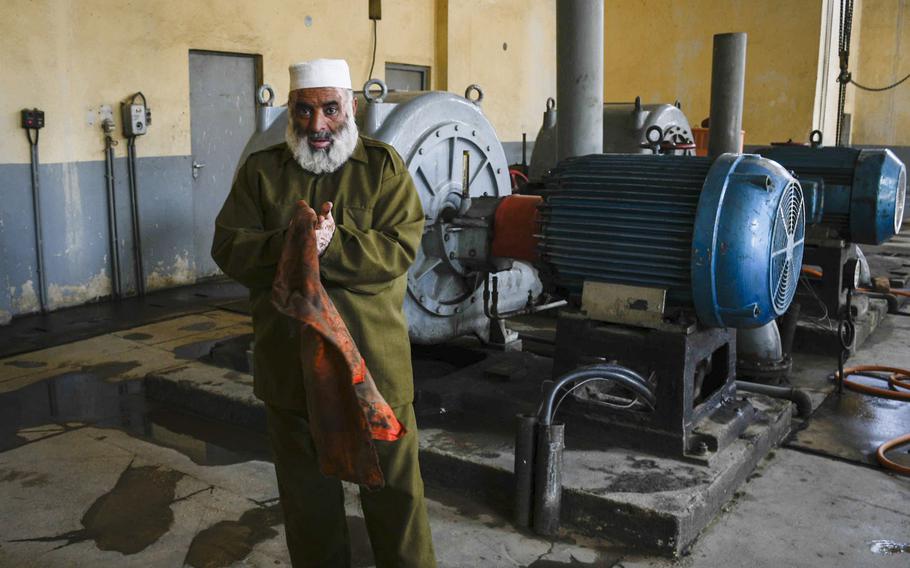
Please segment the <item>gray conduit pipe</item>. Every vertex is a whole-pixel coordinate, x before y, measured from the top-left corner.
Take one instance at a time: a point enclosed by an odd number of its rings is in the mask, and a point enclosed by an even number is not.
[[[105,137],[105,171],[108,215],[109,237],[109,249],[111,265],[111,281],[112,299],[119,300],[122,295],[122,288],[120,271],[119,240],[117,223],[114,170],[114,162],[115,156],[113,147],[116,143],[108,133]]]
[[[801,418],[806,418],[810,416],[812,412],[812,403],[810,398],[806,392],[799,389],[767,385],[737,380],[735,381],[737,389],[744,391],[792,401],[796,405],[797,411],[797,415]]]
[[[40,201],[39,164],[38,142],[41,130],[35,129],[35,137],[32,140],[31,129],[26,130],[30,145],[30,167],[33,209],[34,229],[34,236],[36,251],[36,274],[38,278],[38,295],[40,311],[42,314],[47,312],[47,290],[46,267],[44,256],[43,229],[42,224]]]
[[[145,274],[143,264],[141,237],[141,230],[139,216],[138,194],[137,165],[135,143],[135,135],[128,138],[128,157],[127,161],[128,171],[128,180],[131,202],[131,214],[133,245],[134,268],[136,283],[136,292],[139,297],[144,297],[146,290]]]
[[[630,390],[653,407],[655,403],[655,397],[644,378],[628,368],[611,364],[598,364],[575,370],[563,376],[549,387],[536,416],[522,415],[517,417],[514,470],[515,478],[515,520],[520,526],[531,527],[538,534],[549,536],[557,534],[560,523],[564,437],[564,424],[554,423],[553,418],[557,406],[556,397],[562,389],[583,380],[596,378],[612,381]]]

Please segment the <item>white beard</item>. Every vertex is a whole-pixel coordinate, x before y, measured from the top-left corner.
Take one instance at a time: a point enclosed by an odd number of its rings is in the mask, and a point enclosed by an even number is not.
[[[302,168],[317,175],[336,171],[350,158],[357,144],[359,131],[355,123],[353,112],[349,112],[347,119],[341,129],[332,136],[332,142],[327,149],[312,149],[308,142],[308,136],[299,136],[295,130],[293,120],[289,118],[286,133],[286,142],[295,159]]]

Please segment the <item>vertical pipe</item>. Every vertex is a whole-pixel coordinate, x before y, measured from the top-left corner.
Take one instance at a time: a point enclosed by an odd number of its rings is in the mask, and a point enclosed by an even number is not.
[[[33,202],[34,228],[37,263],[36,272],[38,279],[38,292],[40,312],[44,314],[47,310],[46,293],[47,289],[46,276],[46,267],[44,257],[43,230],[41,215],[38,165],[39,165],[38,142],[39,133],[36,129],[35,141],[33,143],[29,132],[30,150],[32,198]]]
[[[515,493],[514,511],[516,524],[522,527],[530,527],[532,522],[533,499],[534,456],[536,449],[536,438],[537,420],[536,416],[520,415],[516,419],[517,427],[514,461]]]
[[[119,241],[116,216],[116,205],[114,171],[114,158],[113,141],[110,136],[106,136],[105,170],[107,197],[109,233],[109,244],[111,259],[112,297],[119,300],[122,295],[122,287],[120,274]]]
[[[138,200],[138,194],[136,166],[135,143],[135,137],[128,138],[128,177],[131,201],[131,214],[133,243],[134,265],[137,295],[141,297],[145,295],[145,284],[142,253]]]
[[[746,58],[747,33],[728,33],[714,35],[712,66],[708,155],[715,158],[724,153],[740,151]]]
[[[562,486],[562,475],[564,440],[564,424],[552,424],[547,426],[539,425],[537,436],[537,449],[535,457],[533,527],[536,533],[546,536],[553,536],[558,532],[560,521]]]
[[[558,159],[603,152],[604,42],[604,0],[560,0],[556,3],[557,15],[557,97],[560,113],[557,129]]]
[[[712,68],[708,156],[715,158],[725,153],[737,153],[741,151],[741,139],[746,59],[747,33],[727,33],[714,35]],[[776,321],[772,321],[758,328],[738,330],[737,345],[756,346],[755,351],[748,353],[738,348],[738,358],[753,364],[770,364],[779,363],[782,359],[782,347]]]

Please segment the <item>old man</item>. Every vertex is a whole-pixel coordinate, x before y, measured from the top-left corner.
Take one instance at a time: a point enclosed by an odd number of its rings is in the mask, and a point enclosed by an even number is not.
[[[290,555],[295,567],[349,566],[351,559],[341,481],[321,475],[309,426],[298,330],[287,316],[278,313],[270,301],[271,288],[290,222],[298,215],[301,200],[317,209],[316,244],[322,283],[346,325],[379,389],[408,433],[396,441],[373,441],[385,481],[383,489],[360,492],[364,516],[377,567],[433,567],[435,562],[418,463],[417,432],[413,408],[413,382],[407,324],[402,310],[408,269],[416,256],[425,219],[415,186],[399,154],[389,145],[360,136],[354,119],[357,106],[346,61],[322,59],[291,65],[286,142],[252,154],[240,168],[231,191],[217,219],[212,255],[223,271],[249,289],[255,336],[255,395],[265,402]]]

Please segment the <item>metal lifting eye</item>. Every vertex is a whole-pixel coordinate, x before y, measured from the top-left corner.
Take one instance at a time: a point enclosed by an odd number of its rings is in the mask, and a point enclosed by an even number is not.
[[[479,85],[475,84],[471,84],[466,88],[464,97],[469,100],[475,104],[479,106],[484,98],[484,94],[482,89]],[[477,97],[475,99],[470,96],[472,92],[476,93]]]
[[[822,131],[818,130],[813,130],[810,134],[809,140],[812,147],[819,147],[822,145],[823,135]]]
[[[363,94],[368,103],[381,103],[386,95],[388,94],[388,89],[386,84],[380,79],[370,79],[363,85]],[[370,90],[374,86],[378,86],[379,90],[378,94]]]
[[[257,101],[260,105],[268,107],[272,106],[275,99],[275,93],[272,87],[267,84],[262,84],[257,91]],[[266,99],[266,93],[268,96]]]

